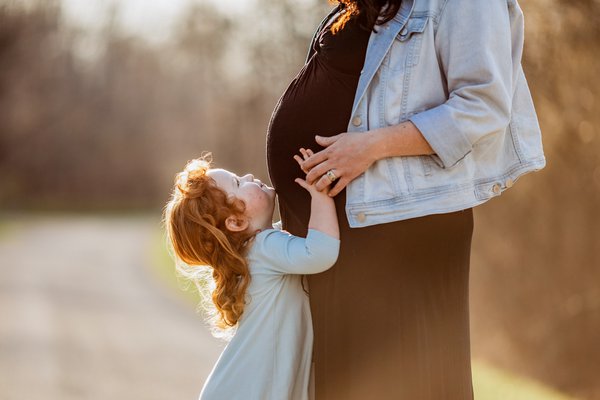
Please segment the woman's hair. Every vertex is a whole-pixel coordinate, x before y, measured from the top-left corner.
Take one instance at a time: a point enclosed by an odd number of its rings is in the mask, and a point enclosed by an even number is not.
[[[352,16],[361,14],[362,17],[361,26],[366,29],[370,29],[376,25],[381,25],[391,20],[397,13],[400,8],[402,0],[329,0],[332,4],[340,3],[347,10],[331,27],[332,32],[335,33],[342,29],[346,23]],[[381,12],[382,7],[387,4],[387,7]]]
[[[175,182],[171,197],[164,210],[163,219],[167,235],[168,244],[175,259],[178,272],[195,283],[201,295],[209,293],[213,304],[204,297],[204,306],[207,310],[213,326],[217,332],[236,325],[244,311],[246,290],[250,281],[248,265],[245,257],[249,240],[252,236],[245,232],[231,232],[226,227],[226,219],[230,216],[240,216],[244,214],[245,208],[243,201],[235,198],[229,198],[225,191],[218,187],[215,181],[207,175],[210,165],[209,155],[189,161],[184,170],[176,175]],[[212,273],[212,278],[206,274],[207,267]]]

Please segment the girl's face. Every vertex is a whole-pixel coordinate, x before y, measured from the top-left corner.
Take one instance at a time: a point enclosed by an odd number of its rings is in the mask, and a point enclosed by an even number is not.
[[[225,191],[227,194],[241,200],[245,203],[245,211],[244,215],[248,221],[248,228],[253,232],[264,229],[271,228],[275,201],[275,190],[271,187],[267,186],[250,174],[240,177],[229,171],[222,169],[211,169],[206,174],[215,181],[218,187]]]

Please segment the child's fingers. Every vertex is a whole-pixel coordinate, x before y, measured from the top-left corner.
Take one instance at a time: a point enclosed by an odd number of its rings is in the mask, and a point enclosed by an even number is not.
[[[297,183],[302,187],[307,190],[309,190],[309,186],[305,180],[300,178],[296,178],[295,181]]]
[[[309,156],[309,155],[306,149],[302,148],[300,148],[300,152],[302,155],[305,161]]]
[[[309,157],[315,154],[314,153],[311,149],[310,149],[308,149],[306,150],[308,155],[309,155]]]
[[[297,162],[302,170],[305,174],[309,172],[303,167],[303,163],[304,161],[300,156],[296,155],[293,156],[293,157]]]

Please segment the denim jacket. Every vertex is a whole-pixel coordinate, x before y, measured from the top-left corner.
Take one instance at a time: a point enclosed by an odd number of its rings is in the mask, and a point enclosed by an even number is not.
[[[522,174],[542,169],[545,165],[540,129],[530,93],[521,65],[524,35],[523,14],[516,0],[405,0],[394,18],[371,33],[347,131],[362,132],[411,120],[436,153],[432,155],[390,157],[379,160],[347,186],[346,212],[350,227],[362,227],[433,214],[457,211],[481,204],[511,187]],[[323,20],[321,27],[335,12],[337,7]]]

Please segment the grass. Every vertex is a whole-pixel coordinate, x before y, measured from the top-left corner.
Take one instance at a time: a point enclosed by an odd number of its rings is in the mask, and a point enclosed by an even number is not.
[[[574,398],[561,393],[538,382],[518,376],[507,371],[496,368],[480,360],[474,360],[472,364],[475,399],[480,400],[575,400]]]
[[[473,360],[472,366],[474,391],[476,400],[575,400],[575,399],[533,380],[522,377],[501,369],[496,368],[481,360]],[[157,235],[154,248],[154,263],[153,267],[156,273],[163,281],[189,300],[191,305],[197,306],[199,302],[199,297],[193,285],[187,285],[182,279],[178,279],[175,273],[174,263],[167,251],[164,235]]]
[[[8,222],[4,221],[5,220],[0,219],[0,237],[2,237],[6,235],[10,230]]]
[[[19,223],[15,221],[14,217],[8,216],[5,214],[0,214],[0,238],[8,236],[15,233],[19,227]]]

